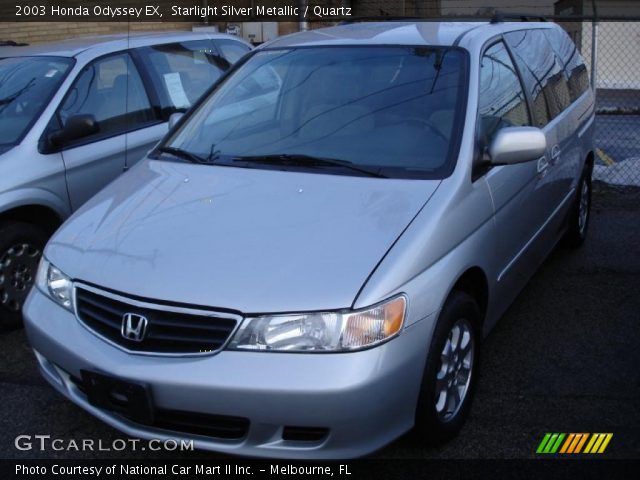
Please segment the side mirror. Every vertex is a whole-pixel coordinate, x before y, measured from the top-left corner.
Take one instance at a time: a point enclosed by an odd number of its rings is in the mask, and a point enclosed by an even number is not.
[[[50,143],[57,146],[63,145],[70,142],[96,133],[99,131],[99,127],[93,115],[89,114],[78,114],[69,118],[62,129],[52,133],[49,137]]]
[[[546,138],[544,134],[539,128],[533,127],[508,127],[499,130],[489,147],[490,163],[496,165],[507,165],[527,162],[541,157],[545,154],[546,148]]]
[[[181,112],[177,112],[172,114],[171,114],[168,121],[168,129],[171,130],[180,120],[183,116],[184,114]]]

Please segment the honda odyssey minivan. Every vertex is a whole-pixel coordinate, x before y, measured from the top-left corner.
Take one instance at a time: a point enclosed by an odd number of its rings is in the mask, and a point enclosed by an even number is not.
[[[559,240],[576,247],[584,241],[588,229],[593,155],[594,98],[583,62],[574,44],[559,26],[546,23],[383,23],[353,24],[291,35],[268,42],[236,64],[230,74],[186,114],[149,156],[83,206],[49,241],[24,310],[27,333],[44,377],[63,395],[105,422],[133,437],[190,439],[197,448],[254,456],[307,459],[355,457],[373,452],[413,428],[423,442],[440,444],[457,434],[470,410],[483,338]]]

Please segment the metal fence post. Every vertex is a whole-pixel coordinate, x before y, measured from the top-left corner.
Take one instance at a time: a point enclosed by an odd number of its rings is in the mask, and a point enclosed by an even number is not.
[[[598,39],[598,19],[595,13],[595,1],[594,4],[594,16],[592,22],[592,34],[591,57],[591,77],[592,87],[595,94],[597,87],[597,61]]]
[[[299,31],[305,31],[309,30],[309,24],[306,18],[305,17],[305,13],[308,2],[308,0],[298,0],[299,12]]]

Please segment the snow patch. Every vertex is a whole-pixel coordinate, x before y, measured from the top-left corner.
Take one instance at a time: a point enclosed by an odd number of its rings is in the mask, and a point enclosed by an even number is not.
[[[627,186],[636,186],[640,187],[640,157],[633,157],[617,163],[611,166],[600,165],[596,164],[594,167],[593,175],[593,179],[601,181],[609,184]]]

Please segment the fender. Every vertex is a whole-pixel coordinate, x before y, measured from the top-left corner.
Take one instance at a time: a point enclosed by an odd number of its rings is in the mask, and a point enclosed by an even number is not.
[[[63,222],[71,213],[67,198],[63,199],[50,191],[39,188],[21,188],[0,193],[0,217],[6,212],[21,207],[30,207],[34,206],[47,208],[53,211]]]

